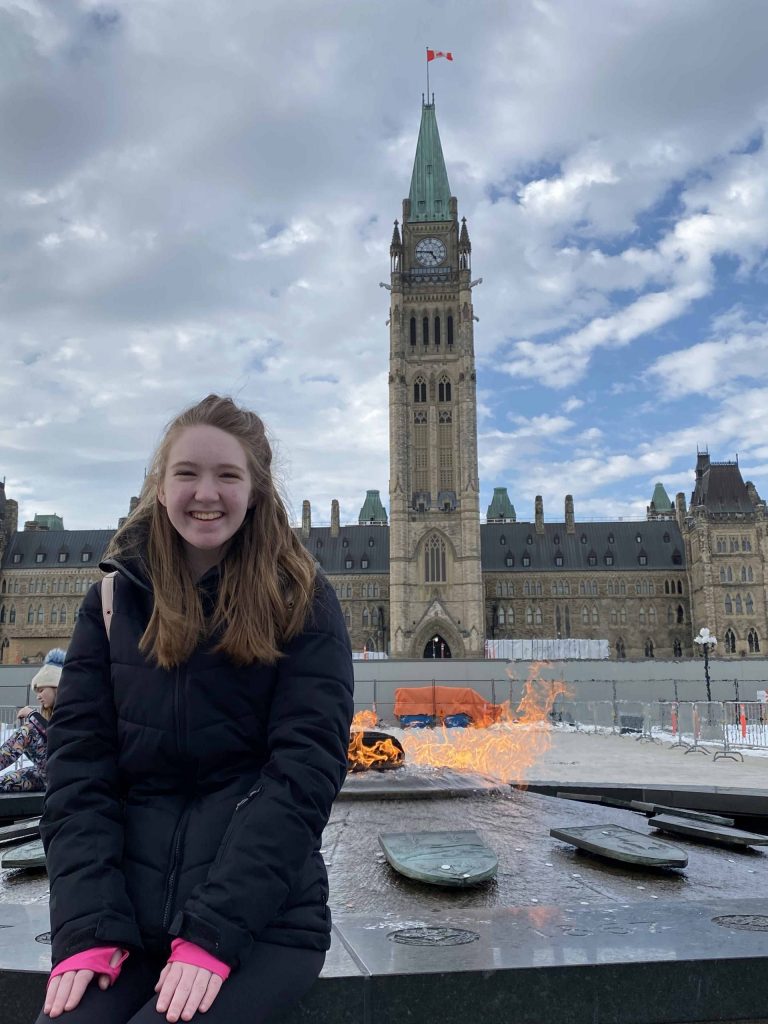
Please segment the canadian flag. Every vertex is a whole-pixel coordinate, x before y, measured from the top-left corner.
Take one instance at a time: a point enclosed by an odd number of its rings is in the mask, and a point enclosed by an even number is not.
[[[453,56],[452,52],[435,51],[431,49],[427,49],[427,61],[429,62],[434,60],[437,58],[444,58],[450,61],[453,61]]]

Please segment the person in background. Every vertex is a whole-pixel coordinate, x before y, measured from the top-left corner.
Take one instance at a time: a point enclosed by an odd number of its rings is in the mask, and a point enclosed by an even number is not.
[[[46,656],[42,667],[32,680],[32,686],[36,694],[39,705],[39,711],[29,707],[21,708],[18,714],[20,725],[0,746],[0,770],[6,769],[24,757],[32,764],[0,775],[0,793],[45,791],[47,780],[47,743],[48,723],[52,715],[65,656],[65,652],[59,648],[53,648]]]
[[[41,828],[51,889],[52,971],[39,1024],[63,1017],[63,1024],[147,1024],[180,1020],[221,1024],[263,1024],[298,1001],[319,975],[330,941],[327,874],[320,851],[323,830],[346,773],[353,700],[353,671],[349,638],[336,594],[294,532],[272,476],[272,452],[259,416],[213,394],[177,417],[164,434],[135,511],[115,536],[101,570],[117,575],[86,595],[72,636],[49,740],[49,782]]]

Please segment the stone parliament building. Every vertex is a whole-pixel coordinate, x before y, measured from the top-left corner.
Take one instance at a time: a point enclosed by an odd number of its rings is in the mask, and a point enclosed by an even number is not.
[[[571,495],[565,495],[562,521],[545,521],[542,499],[537,497],[532,521],[519,521],[505,488],[496,488],[484,522],[480,522],[473,305],[472,250],[467,225],[450,190],[433,103],[424,103],[409,197],[403,201],[402,224],[396,221],[390,247],[389,374],[390,471],[388,517],[377,491],[368,491],[356,525],[341,525],[338,502],[332,502],[330,526],[312,526],[310,502],[304,501],[299,537],[335,585],[355,650],[401,658],[483,658],[486,640],[568,638],[607,640],[613,658],[680,658],[694,655],[693,636],[705,625],[719,638],[718,657],[746,657],[764,654],[768,636],[768,511],[753,485],[744,481],[737,462],[712,462],[707,452],[697,454],[694,489],[688,503],[681,492],[672,504],[663,486],[657,483],[644,521],[578,522]],[[68,531],[59,516],[37,516],[18,530],[18,506],[0,483],[0,664],[38,663],[52,646],[66,647],[84,593],[102,575],[97,567],[112,534],[107,530]]]

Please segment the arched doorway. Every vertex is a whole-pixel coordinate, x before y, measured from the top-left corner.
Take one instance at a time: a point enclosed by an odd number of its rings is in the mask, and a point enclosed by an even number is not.
[[[444,638],[438,634],[433,634],[427,642],[424,649],[423,658],[427,659],[438,658],[446,658],[450,659],[452,657],[450,648]]]

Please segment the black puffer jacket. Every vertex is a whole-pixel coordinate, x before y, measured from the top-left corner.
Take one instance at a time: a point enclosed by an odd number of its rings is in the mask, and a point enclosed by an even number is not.
[[[255,940],[322,950],[329,947],[330,917],[327,907],[327,875],[319,850],[322,832],[345,774],[352,706],[353,676],[349,640],[336,596],[325,578],[319,574],[311,613],[303,632],[286,645],[277,665],[237,668],[207,642],[179,669],[167,672],[148,662],[137,649],[152,608],[153,595],[139,558],[103,564],[105,571],[117,569],[110,641],[106,638],[98,584],[85,597],[68,651],[49,732],[49,782],[41,827],[50,878],[53,963],[95,945],[115,945],[165,954],[174,935],[192,941],[231,966],[245,961]],[[215,570],[200,582],[210,601],[219,579]]]

